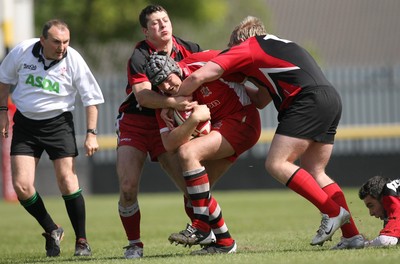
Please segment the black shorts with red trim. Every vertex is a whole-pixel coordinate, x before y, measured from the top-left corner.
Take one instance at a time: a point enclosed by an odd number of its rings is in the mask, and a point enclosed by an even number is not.
[[[276,132],[278,134],[298,138],[310,139],[322,143],[333,144],[337,128],[341,117],[342,107],[340,96],[334,87],[330,86],[322,86],[320,87],[308,88],[301,91],[294,99],[289,107],[279,113],[278,118],[279,123]]]

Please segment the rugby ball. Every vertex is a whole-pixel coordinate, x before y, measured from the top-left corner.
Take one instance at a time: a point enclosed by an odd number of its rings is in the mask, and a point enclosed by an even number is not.
[[[198,125],[192,135],[192,136],[196,137],[206,135],[210,133],[211,127],[211,123],[208,119],[207,121],[201,122]],[[180,111],[175,109],[174,112],[174,119],[178,126],[182,124],[191,115],[192,111]]]

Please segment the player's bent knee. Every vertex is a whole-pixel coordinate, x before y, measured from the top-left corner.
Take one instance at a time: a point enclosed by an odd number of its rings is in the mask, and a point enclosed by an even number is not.
[[[183,162],[193,160],[197,160],[197,157],[195,155],[196,152],[192,150],[189,148],[184,148],[180,147],[178,150],[178,155],[181,162]]]

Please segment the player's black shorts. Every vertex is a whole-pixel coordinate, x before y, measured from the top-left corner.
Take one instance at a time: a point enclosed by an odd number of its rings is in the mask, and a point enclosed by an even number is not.
[[[322,87],[308,88],[300,92],[295,98],[289,108],[281,112],[278,116],[279,123],[276,132],[278,134],[299,138],[311,139],[317,142],[333,144],[336,131],[341,116],[342,106],[340,96],[336,90],[336,89],[330,86],[324,86]]]
[[[44,150],[48,153],[50,159],[53,160],[66,157],[74,157],[78,155],[78,151],[76,143],[75,133],[73,120],[73,116],[71,112],[66,112],[56,117],[43,120],[33,120],[25,117],[17,110],[13,119],[14,123],[13,128],[13,133],[11,147],[11,155],[25,155],[32,156],[36,158],[40,158]]]

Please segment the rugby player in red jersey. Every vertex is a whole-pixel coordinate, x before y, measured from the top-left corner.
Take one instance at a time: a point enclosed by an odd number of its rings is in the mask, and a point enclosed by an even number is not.
[[[192,114],[183,124],[171,130],[158,115],[161,137],[167,150],[177,151],[193,211],[192,224],[188,224],[186,229],[169,237],[169,241],[189,245],[206,245],[200,250],[191,252],[195,254],[236,253],[236,244],[230,235],[222,215],[221,210],[216,200],[211,194],[210,189],[215,183],[237,158],[241,154],[256,144],[259,138],[261,130],[260,119],[257,108],[251,103],[243,85],[239,83],[245,79],[243,75],[233,75],[203,85],[193,92],[193,100],[199,104],[194,106]],[[167,54],[152,54],[146,69],[147,77],[166,95],[173,96],[178,92],[182,79],[191,74],[217,55],[219,51],[208,50],[190,55],[178,63],[174,62]],[[198,124],[211,118],[212,127],[211,133],[192,139],[192,135]],[[214,234],[217,239],[214,243]]]
[[[231,36],[230,49],[226,50],[186,78],[183,82],[178,95],[189,95],[201,85],[234,73],[240,73],[250,78],[258,85],[260,94],[251,98],[256,100],[265,97],[265,90],[269,93],[278,112],[278,119],[279,123],[272,141],[265,163],[266,170],[277,180],[309,201],[317,207],[322,214],[321,224],[316,235],[311,241],[311,245],[321,245],[332,237],[335,231],[341,227],[343,236],[341,240],[333,249],[362,248],[364,244],[364,238],[359,233],[349,211],[345,197],[339,185],[324,172],[332,153],[335,134],[341,116],[342,106],[340,96],[334,87],[329,82],[316,62],[306,50],[294,42],[269,34],[258,34],[254,29],[254,22],[258,18],[251,17],[245,19],[239,26],[235,28]],[[294,163],[299,160],[300,164]]]
[[[192,53],[200,51],[199,45],[173,36],[171,22],[167,12],[164,8],[158,5],[149,5],[140,12],[139,19],[145,39],[136,44],[127,66],[128,83],[126,87],[126,98],[119,108],[119,114],[116,121],[116,128],[118,137],[117,160],[116,164],[119,181],[120,196],[118,205],[119,215],[129,242],[124,254],[126,259],[141,258],[143,254],[143,243],[140,237],[140,223],[141,215],[138,198],[140,180],[145,161],[149,154],[151,161],[158,161],[162,167],[180,189],[185,192],[184,183],[180,171],[179,164],[171,154],[166,152],[161,140],[154,109],[159,108],[175,107],[181,110],[191,109],[190,97],[165,97],[154,91],[152,86],[145,74],[144,68],[149,54],[156,51],[164,51],[176,60],[180,60]]]
[[[364,201],[365,204],[369,211],[370,215],[380,219],[384,221],[383,229],[381,229],[378,236],[371,240],[365,242],[365,246],[370,247],[376,247],[397,245],[400,237],[400,179],[391,180],[391,179],[380,176],[374,176],[362,185],[359,191],[359,198]]]

